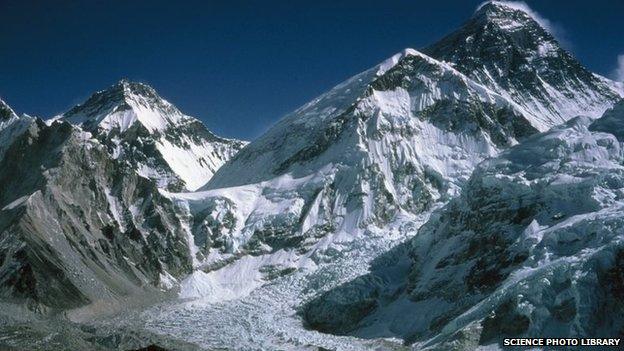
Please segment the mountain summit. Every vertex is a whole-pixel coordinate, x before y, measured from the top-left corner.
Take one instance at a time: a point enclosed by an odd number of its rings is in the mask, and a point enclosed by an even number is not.
[[[207,129],[199,120],[184,114],[173,105],[158,95],[154,89],[146,84],[123,80],[105,90],[96,92],[83,103],[76,106],[57,118],[71,123],[94,134],[100,141],[107,145],[112,155],[116,158],[120,157],[130,163],[143,176],[156,180],[159,186],[171,190],[194,190],[206,183],[212,176],[214,172],[244,145],[242,141],[218,137]]]
[[[0,99],[0,160],[2,159],[6,150],[19,134],[23,132],[33,120],[31,117],[24,115],[20,117],[14,111],[7,103]]]
[[[434,44],[423,49],[424,53],[436,59],[450,63],[454,68],[480,83],[518,103],[535,122],[536,127],[542,131],[580,114],[594,117],[598,117],[623,95],[622,87],[603,77],[591,73],[576,60],[571,54],[562,48],[553,35],[524,9],[511,3],[496,1],[492,1],[482,5],[463,26]]]
[[[11,119],[13,117],[17,117],[17,116],[13,110],[11,109],[9,105],[5,103],[1,98],[0,100],[0,121],[3,121]]]
[[[108,89],[95,93],[86,101],[55,119],[47,121],[26,116],[17,117],[5,103],[0,104],[0,110],[3,118],[0,122],[0,256],[3,264],[0,270],[0,294],[8,301],[26,302],[34,309],[65,308],[78,306],[103,299],[110,300],[128,295],[156,293],[158,289],[170,288],[176,279],[191,273],[195,258],[189,243],[190,234],[175,205],[161,194],[163,188],[181,191],[201,186],[222,163],[245,143],[217,137],[206,129],[201,122],[182,113],[145,84],[121,81]]]
[[[598,116],[620,99],[618,87],[615,83],[591,73],[558,44],[555,38],[528,13],[507,3],[491,2],[485,4],[458,30],[420,52],[408,48],[376,66],[349,79],[286,116],[260,137],[249,144],[220,169],[192,200],[202,203],[192,207],[201,210],[194,219],[197,224],[196,243],[222,243],[225,252],[254,250],[259,247],[270,252],[296,243],[308,245],[324,235],[340,232],[354,233],[369,225],[383,226],[400,215],[416,215],[457,194],[478,164],[538,132],[547,130],[578,115]],[[236,218],[231,227],[215,226],[218,216]]]
[[[62,119],[91,131],[98,129],[108,130],[117,129],[122,133],[132,127],[135,122],[139,122],[150,132],[156,132],[165,130],[169,127],[180,123],[185,117],[177,108],[159,96],[153,88],[143,83],[133,82],[123,79],[116,84],[105,90],[96,92],[83,103],[74,107],[62,115]]]

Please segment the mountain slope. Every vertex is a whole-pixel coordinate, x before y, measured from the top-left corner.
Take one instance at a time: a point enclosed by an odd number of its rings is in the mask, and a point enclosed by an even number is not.
[[[175,204],[160,194],[160,187],[176,190],[202,185],[223,162],[243,146],[243,142],[219,138],[210,133],[199,121],[184,115],[145,85],[123,81],[109,89],[95,94],[85,102],[59,117],[46,122],[26,116],[17,116],[3,101],[0,105],[0,257],[0,294],[5,302],[26,303],[30,308],[39,310],[72,308],[104,300],[116,300],[139,294],[151,295],[175,286],[178,278],[190,273],[196,261],[194,246],[189,243],[189,231]]]
[[[59,117],[46,122],[27,116],[18,116],[4,102],[0,103],[0,257],[0,294],[5,302],[26,303],[29,308],[44,311],[48,309],[64,309],[141,294],[152,295],[175,286],[178,278],[190,273],[196,261],[193,248],[189,241],[190,233],[175,204],[160,194],[160,187],[176,190],[202,185],[223,162],[243,146],[243,142],[219,138],[210,133],[199,121],[184,115],[145,85],[123,81],[109,89],[95,94],[85,102]]]
[[[180,276],[190,273],[193,262],[187,239],[188,233],[178,218],[172,203],[162,196],[153,182],[138,175],[134,169],[110,156],[106,147],[86,133],[65,122],[54,122],[49,125],[38,119],[32,121],[24,132],[15,138],[0,163],[0,259],[0,294],[5,302],[27,303],[32,308],[37,309],[77,307],[87,303],[120,298],[124,296],[155,291],[157,286],[167,288]]]
[[[592,73],[585,68],[568,52],[562,48],[553,36],[526,12],[512,4],[498,1],[491,1],[482,5],[467,23],[435,44],[423,49],[424,53],[439,60],[451,63],[456,69],[476,81],[518,103],[533,120],[533,125],[542,131],[578,115],[598,117],[624,95],[624,87]]]
[[[458,198],[453,200],[427,223],[411,241],[378,259],[370,274],[359,278],[319,297],[306,306],[303,313],[310,325],[326,332],[345,333],[367,337],[398,336],[421,347],[436,345],[440,349],[455,347],[473,347],[499,342],[505,337],[608,337],[620,334],[624,327],[622,297],[624,205],[624,139],[600,131],[607,124],[624,122],[624,101],[593,123],[590,118],[580,117],[550,131],[531,138],[478,167]]]
[[[368,133],[376,132],[381,135],[391,133],[404,133],[403,137],[409,138],[424,127],[415,124],[431,124],[434,128],[470,137],[480,132],[478,123],[485,123],[487,143],[495,147],[514,142],[518,136],[527,136],[531,131],[516,131],[503,129],[523,128],[514,124],[524,124],[527,130],[533,129],[528,122],[512,118],[508,121],[504,120],[507,116],[501,116],[501,122],[488,108],[495,110],[509,109],[509,114],[521,115],[515,105],[494,92],[472,81],[448,65],[430,58],[412,49],[407,49],[379,65],[350,79],[286,117],[223,168],[205,188],[210,189],[257,182],[291,171],[297,174],[304,174],[320,167],[320,163],[342,162],[346,159],[344,152],[325,152],[330,148],[335,148],[347,132],[355,128],[355,120],[359,119],[370,125]],[[480,107],[491,121],[479,122],[470,109]],[[445,105],[439,101],[451,100]],[[363,142],[371,136],[362,136]],[[461,110],[468,116],[460,116]],[[427,148],[422,148],[421,152],[427,152]]]
[[[156,181],[159,187],[180,191],[184,189],[194,190],[205,184],[219,167],[246,144],[241,141],[221,138],[213,134],[197,119],[184,115],[174,106],[162,98],[150,87],[144,84],[123,80],[108,89],[94,94],[82,104],[75,107],[55,119],[65,120],[91,133],[99,140],[106,145],[113,156],[131,164],[141,175]]]

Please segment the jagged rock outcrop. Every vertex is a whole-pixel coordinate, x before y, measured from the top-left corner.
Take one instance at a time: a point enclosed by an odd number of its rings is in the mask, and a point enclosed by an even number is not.
[[[10,106],[7,103],[0,99],[0,121],[4,122],[13,118],[16,118],[17,116]]]

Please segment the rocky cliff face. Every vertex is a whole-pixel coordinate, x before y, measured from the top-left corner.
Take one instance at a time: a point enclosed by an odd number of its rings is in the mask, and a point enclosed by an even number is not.
[[[19,116],[12,110],[10,106],[0,99],[0,160],[2,159],[7,148],[9,147],[16,137],[22,133],[32,121],[32,118],[28,116]]]
[[[0,99],[0,121],[4,122],[18,116],[15,113],[7,103]]]
[[[220,138],[211,133],[196,119],[186,116],[144,84],[122,81],[109,89],[95,94],[84,103],[48,122],[26,116],[17,116],[6,103],[0,103],[0,222],[1,244],[0,292],[6,301],[25,303],[36,309],[64,309],[98,301],[115,299],[160,288],[167,289],[174,286],[179,278],[191,272],[195,259],[194,248],[186,222],[179,216],[173,203],[161,194],[159,188],[178,190],[197,187],[205,183],[217,168],[243,146],[243,142]]]
[[[598,117],[624,95],[624,87],[592,73],[582,66],[571,54],[562,48],[551,33],[526,12],[513,3],[498,1],[492,1],[482,5],[468,22],[459,29],[422,51],[428,55],[442,61],[449,62],[456,69],[474,80],[516,102],[533,121],[535,126],[541,131],[579,115]]]
[[[0,249],[2,261],[0,272],[0,292],[7,301],[26,301],[34,308],[69,308],[103,299],[113,299],[147,290],[152,286],[168,287],[176,278],[191,272],[193,259],[190,254],[186,230],[176,215],[172,204],[162,196],[153,182],[140,176],[128,165],[111,157],[106,147],[86,133],[65,122],[54,122],[49,126],[40,120],[34,120],[28,127],[10,146],[0,164],[0,182],[3,186],[0,192]]]

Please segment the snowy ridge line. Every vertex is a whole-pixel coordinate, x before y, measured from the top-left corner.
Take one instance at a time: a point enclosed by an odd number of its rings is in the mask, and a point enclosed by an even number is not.
[[[158,95],[154,89],[145,84],[123,80],[107,89],[97,92],[82,103],[63,114],[47,121],[48,126],[57,121],[66,121],[92,134],[111,149],[114,157],[126,160],[143,176],[156,181],[158,186],[173,190],[196,190],[206,183],[221,166],[247,143],[243,141],[216,136],[205,127],[202,122],[181,112],[172,104]]]
[[[467,76],[463,73],[454,68],[452,64],[447,62],[437,60],[419,51],[410,48],[406,48],[401,52],[396,54],[379,65],[378,76],[382,75],[398,64],[404,58],[410,56],[418,57],[433,65],[437,66],[443,69],[451,72],[458,77],[464,82],[476,90],[482,95],[494,100],[500,106],[509,106],[521,113],[522,115],[527,116],[529,121],[534,127],[540,131],[545,131],[553,126],[546,124],[547,122],[541,120],[539,113],[530,112],[530,111],[513,100],[510,95],[497,92],[483,84],[482,84]],[[419,109],[422,110],[428,106],[420,106]],[[504,91],[503,88],[498,91]]]

